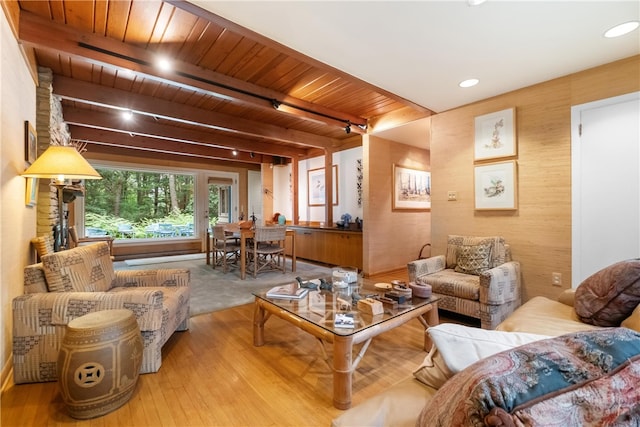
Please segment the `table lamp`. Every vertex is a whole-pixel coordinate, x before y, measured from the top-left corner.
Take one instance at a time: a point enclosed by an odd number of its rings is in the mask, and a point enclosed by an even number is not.
[[[31,178],[49,178],[53,179],[52,183],[57,189],[59,224],[59,232],[56,238],[56,251],[66,246],[66,242],[63,207],[63,189],[67,185],[69,180],[98,179],[102,178],[99,174],[82,156],[73,146],[66,146],[52,145],[40,156],[36,160],[21,176]]]

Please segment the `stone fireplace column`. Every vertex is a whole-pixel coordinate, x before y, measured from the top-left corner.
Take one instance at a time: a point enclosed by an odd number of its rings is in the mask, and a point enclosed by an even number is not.
[[[53,96],[53,74],[51,69],[38,67],[39,84],[36,93],[36,130],[38,138],[38,155],[42,154],[50,145],[67,145],[71,139],[68,127],[64,121],[60,97]],[[44,179],[39,179],[37,206],[37,223],[36,234],[39,236],[53,233],[53,228],[58,220],[58,204],[56,188],[50,185],[50,180]]]

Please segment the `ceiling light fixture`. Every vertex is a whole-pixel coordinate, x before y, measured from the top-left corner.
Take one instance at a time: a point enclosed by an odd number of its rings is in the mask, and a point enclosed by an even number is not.
[[[478,6],[487,1],[485,0],[467,0],[468,5],[471,6]]]
[[[171,71],[172,67],[171,63],[167,58],[163,57],[159,57],[156,63],[159,69],[163,71]]]
[[[234,149],[232,152],[233,157],[234,156],[237,156],[238,153],[237,150]]]
[[[126,120],[128,121],[132,119],[133,117],[133,112],[130,110],[126,110],[122,112],[122,117]]]
[[[622,36],[627,34],[637,29],[640,25],[640,21],[628,21],[630,22],[623,23],[615,26],[611,28],[604,33],[604,37],[609,38],[613,38]]]
[[[180,76],[193,80],[233,91],[269,102],[274,108],[280,110],[280,106],[285,106],[296,110],[351,125],[349,120],[337,117],[297,105],[282,101],[259,94],[254,93],[201,77],[190,74],[176,69],[175,73]],[[88,49],[141,65],[146,66],[151,66],[151,63],[142,59],[122,54],[115,52],[83,42],[78,42],[78,46],[82,48]],[[164,57],[158,57],[155,61],[155,65],[163,71],[171,71],[173,68],[171,61]],[[358,123],[352,123],[364,130],[368,129],[366,122],[362,124]]]
[[[477,85],[479,82],[479,80],[474,78],[470,79],[468,79],[461,82],[459,84],[460,87],[465,88],[471,87]]]

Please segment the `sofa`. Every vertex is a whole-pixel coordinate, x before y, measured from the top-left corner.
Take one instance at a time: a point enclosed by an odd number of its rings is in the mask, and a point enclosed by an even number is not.
[[[42,262],[24,268],[24,294],[13,299],[12,303],[13,323],[13,356],[14,380],[16,384],[35,382],[55,381],[57,377],[57,365],[58,353],[69,321],[91,312],[112,309],[129,309],[134,313],[142,334],[144,346],[141,373],[157,372],[162,364],[161,348],[174,332],[187,330],[189,325],[190,271],[186,269],[135,270],[121,271],[114,270],[108,242],[100,242],[42,256]]]
[[[520,263],[512,260],[510,248],[501,236],[482,237],[472,236],[449,235],[447,239],[446,254],[413,261],[407,264],[409,280],[419,285],[430,285],[432,292],[440,297],[438,305],[441,309],[479,319],[483,329],[494,329],[521,304],[521,282]]]
[[[637,425],[640,420],[640,359],[640,258],[614,264],[586,279],[577,289],[565,291],[556,301],[542,296],[533,298],[517,309],[494,330],[485,330],[457,324],[444,323],[428,329],[433,345],[422,364],[409,376],[383,392],[348,410],[332,421],[334,427],[359,426],[375,426],[554,425]]]

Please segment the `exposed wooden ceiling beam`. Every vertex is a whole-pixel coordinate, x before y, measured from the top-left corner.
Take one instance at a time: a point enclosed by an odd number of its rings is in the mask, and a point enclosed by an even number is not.
[[[188,1],[182,0],[165,0],[165,2],[171,4],[196,16],[200,17],[243,36],[256,41],[277,51],[282,52],[305,63],[311,64],[319,69],[325,70],[347,81],[353,82],[359,87],[366,87],[387,97],[428,115],[432,115],[432,111],[423,106],[410,101],[405,98],[360,79],[320,61],[310,57],[247,28],[241,26],[201,7]]]
[[[73,138],[89,143],[89,151],[94,151],[93,146],[103,146],[137,150],[155,153],[164,153],[211,159],[226,160],[257,164],[264,163],[269,163],[273,161],[272,156],[268,155],[257,154],[252,157],[248,152],[238,151],[235,157],[229,149],[216,148],[200,144],[187,143],[138,135],[126,135],[122,133],[71,125],[69,129]]]
[[[295,158],[306,155],[307,150],[286,145],[273,144],[255,141],[251,141],[235,137],[224,136],[217,138],[208,132],[156,123],[145,120],[134,120],[127,122],[116,114],[108,114],[76,108],[64,107],[64,119],[67,124],[128,134],[151,137],[160,140],[165,140],[204,145],[214,148],[233,149],[241,151]],[[84,139],[72,133],[72,139]]]
[[[356,124],[367,124],[365,119],[347,113],[336,111],[231,77],[184,62],[176,61],[172,64],[174,70],[169,73],[160,72],[154,65],[157,59],[156,53],[109,38],[88,33],[84,33],[39,17],[31,13],[22,11],[20,18],[20,41],[27,44],[64,53],[78,59],[103,66],[121,68],[139,73],[146,77],[174,86],[183,87],[202,92],[222,99],[231,100],[263,109],[273,110],[273,99],[292,108],[282,109],[283,114],[292,114],[299,118],[309,119],[309,114],[315,112],[313,120],[323,122],[329,125],[343,127],[346,121]],[[363,133],[366,132],[354,125],[353,132]]]
[[[188,124],[257,137],[319,148],[328,148],[340,142],[331,139],[308,133],[280,127],[198,108],[163,100],[149,96],[136,94],[126,91],[103,86],[61,76],[55,74],[53,86],[54,93],[64,99],[111,108],[127,109],[140,114],[173,120]]]

